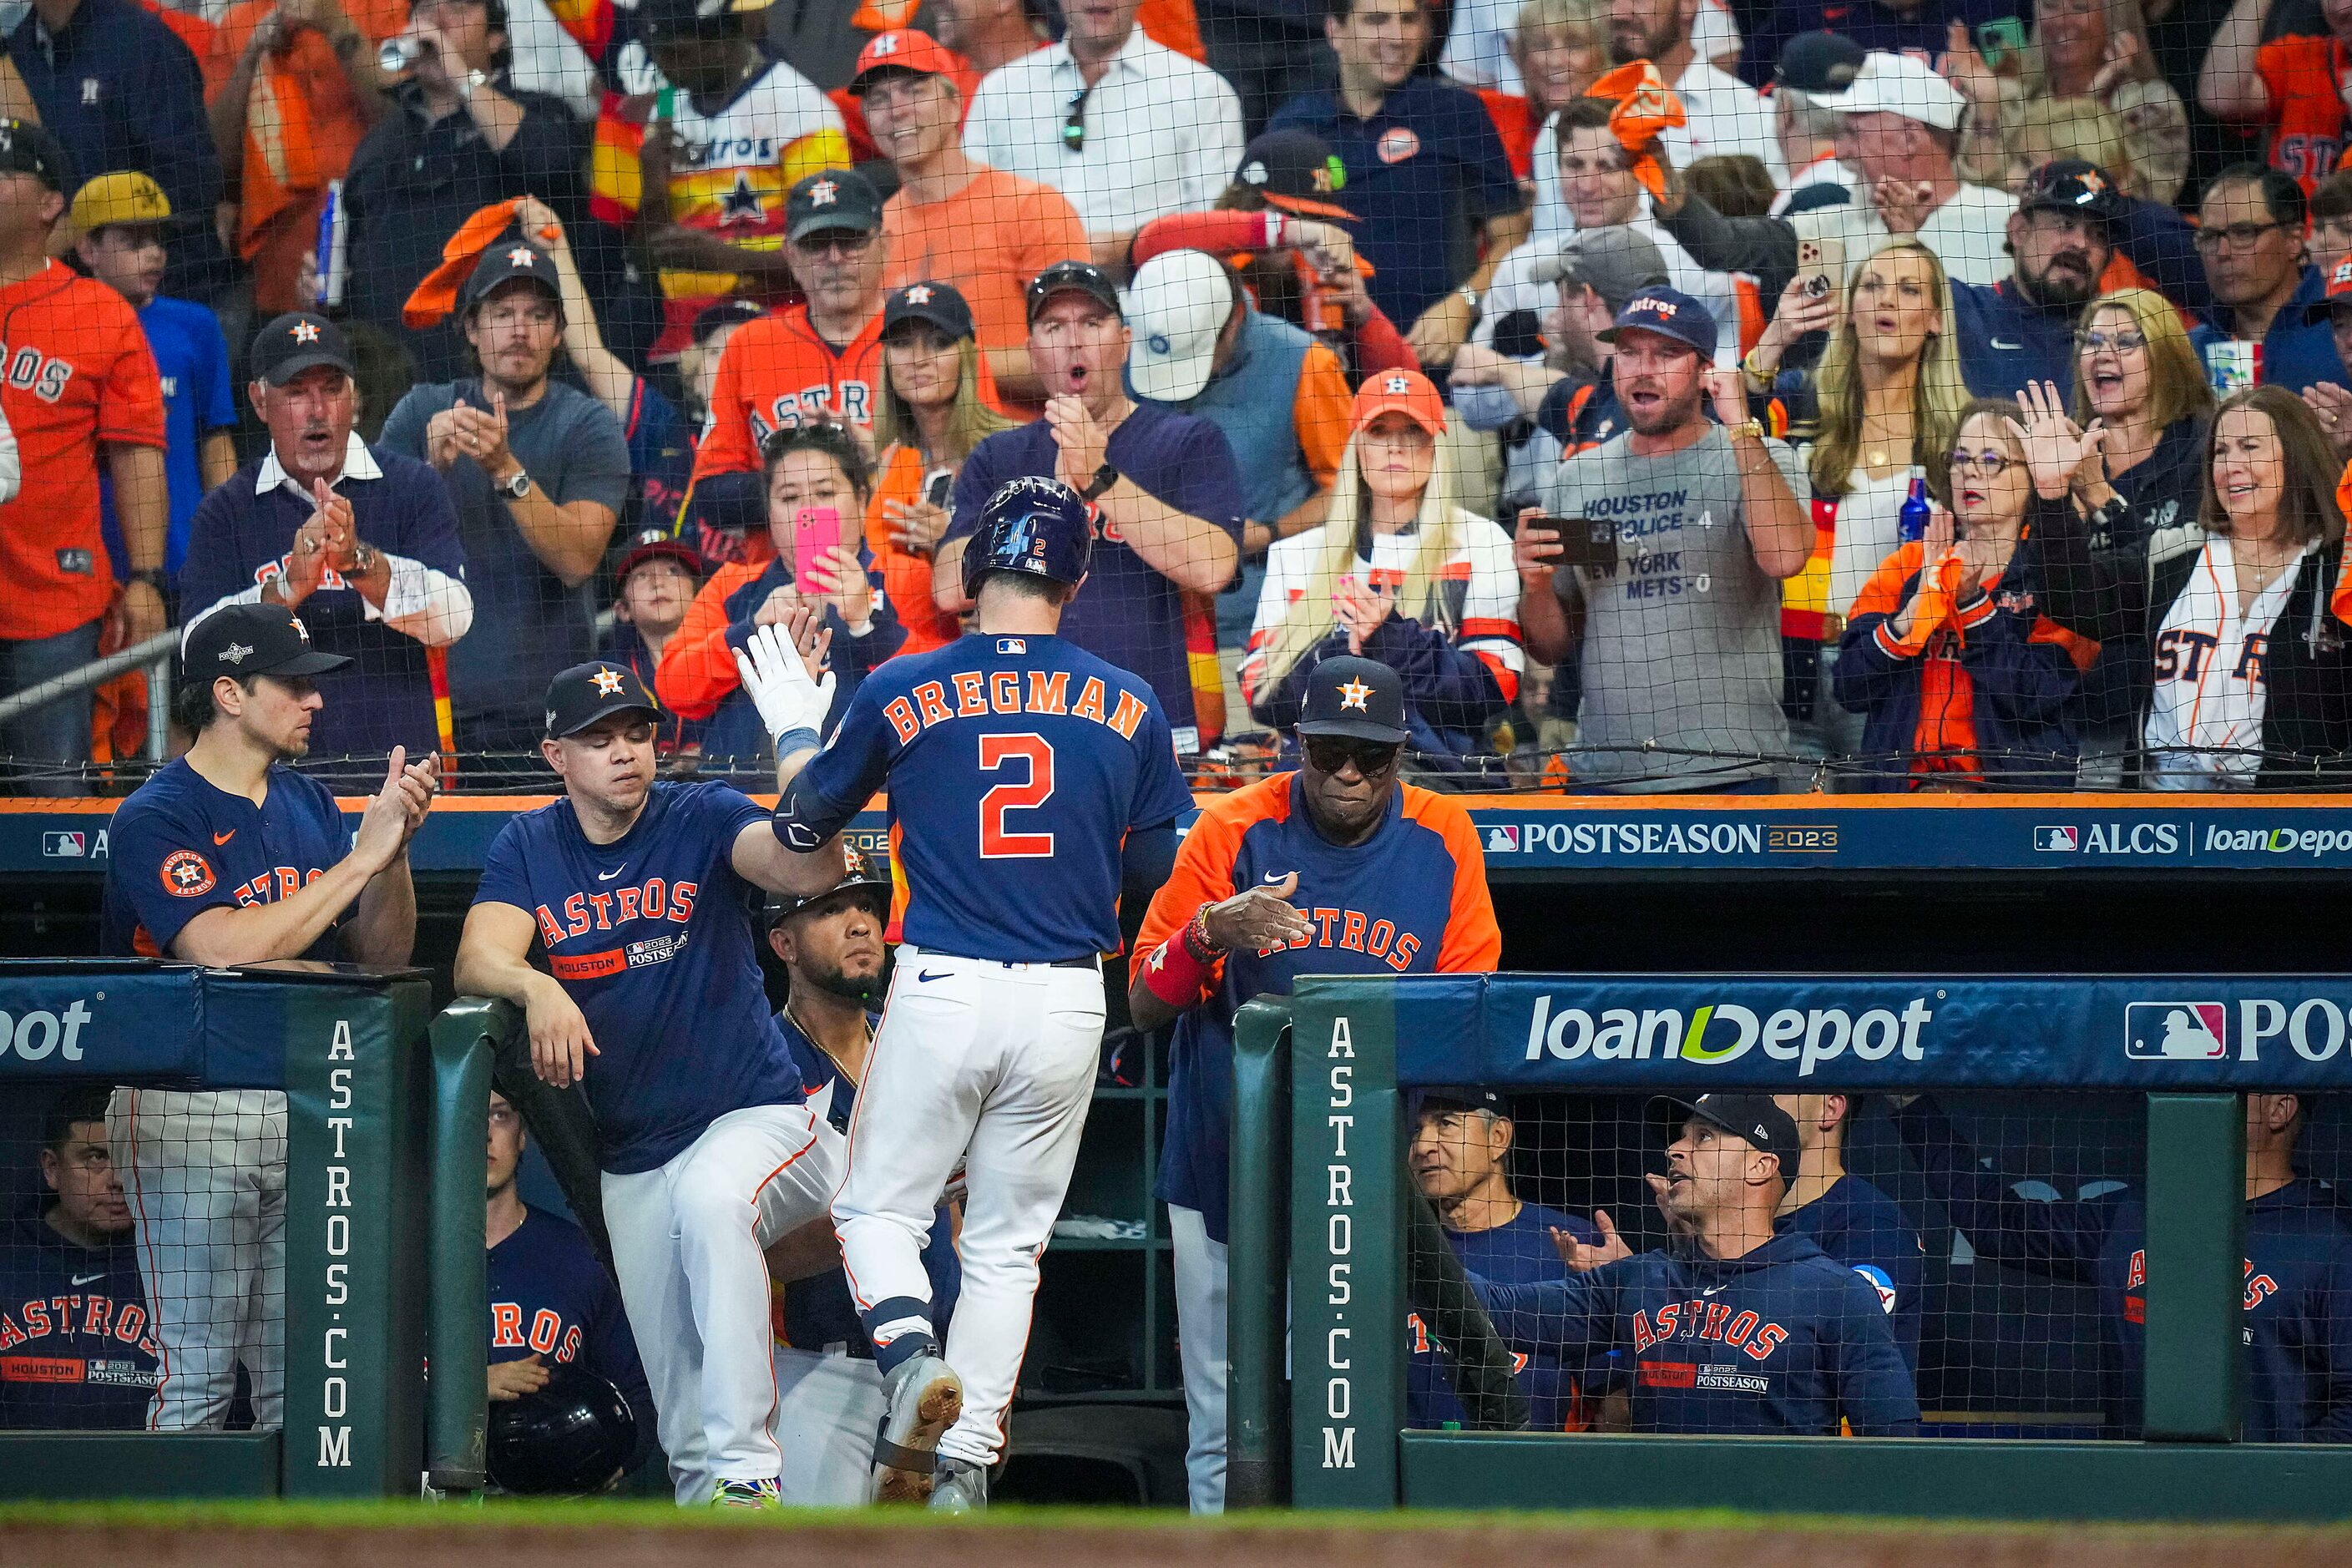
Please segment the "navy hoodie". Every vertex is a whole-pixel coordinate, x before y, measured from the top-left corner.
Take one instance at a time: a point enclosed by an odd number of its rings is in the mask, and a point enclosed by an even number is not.
[[[158,1349],[136,1264],[136,1249],[127,1230],[115,1245],[91,1250],[69,1242],[36,1214],[21,1215],[0,1241],[0,1429],[142,1429],[157,1383]]]

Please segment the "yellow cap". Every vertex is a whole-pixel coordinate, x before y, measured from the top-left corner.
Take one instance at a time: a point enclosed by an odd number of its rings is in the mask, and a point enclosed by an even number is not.
[[[172,216],[171,205],[159,184],[144,173],[120,171],[100,174],[86,182],[75,195],[68,212],[76,231],[85,236],[109,225],[163,223]]]

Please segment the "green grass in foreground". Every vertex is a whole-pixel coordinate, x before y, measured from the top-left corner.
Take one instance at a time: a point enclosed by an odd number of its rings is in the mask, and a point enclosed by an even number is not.
[[[1458,1530],[1466,1527],[1531,1530],[1803,1530],[1846,1533],[2066,1531],[2072,1533],[2291,1533],[2300,1538],[2322,1535],[2352,1543],[2352,1526],[2125,1524],[1937,1520],[1745,1512],[1738,1510],[1575,1510],[1475,1513],[1432,1510],[1365,1514],[1267,1512],[1195,1521],[1171,1510],[1000,1507],[974,1521],[940,1520],[917,1510],[796,1510],[781,1516],[679,1509],[662,1500],[575,1500],[501,1499],[484,1502],[370,1501],[342,1504],[267,1500],[0,1502],[0,1531],[52,1526],[184,1530],[212,1528],[373,1530],[481,1528],[729,1530],[818,1526],[887,1530],[996,1527],[1149,1531],[1293,1530],[1316,1532]]]

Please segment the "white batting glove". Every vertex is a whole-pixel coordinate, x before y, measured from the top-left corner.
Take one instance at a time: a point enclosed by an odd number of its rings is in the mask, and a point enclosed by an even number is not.
[[[789,635],[779,626],[760,626],[735,655],[744,689],[751,695],[772,738],[781,737],[798,730],[819,735],[834,698],[837,679],[829,669],[820,681],[811,678],[803,661]]]

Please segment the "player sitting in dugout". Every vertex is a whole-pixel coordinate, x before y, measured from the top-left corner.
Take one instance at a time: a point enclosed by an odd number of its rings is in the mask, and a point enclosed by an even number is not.
[[[1709,1094],[1685,1107],[1680,1134],[1666,1151],[1666,1172],[1647,1177],[1675,1240],[1667,1247],[1608,1262],[1571,1279],[1520,1286],[1472,1280],[1504,1342],[1519,1352],[1591,1360],[1614,1350],[1632,1357],[1631,1428],[1643,1433],[1916,1436],[1920,1416],[1913,1379],[1873,1287],[1801,1235],[1776,1233],[1775,1213],[1800,1157],[1795,1122],[1767,1096]]]

